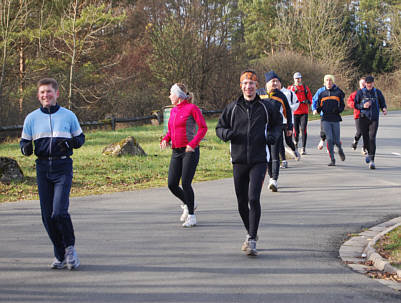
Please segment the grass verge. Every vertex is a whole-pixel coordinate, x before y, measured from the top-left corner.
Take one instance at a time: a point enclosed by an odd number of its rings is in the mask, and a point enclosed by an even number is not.
[[[389,260],[392,265],[396,267],[401,269],[401,226],[397,227],[389,233],[385,235],[376,243],[375,248],[380,255],[385,258]]]

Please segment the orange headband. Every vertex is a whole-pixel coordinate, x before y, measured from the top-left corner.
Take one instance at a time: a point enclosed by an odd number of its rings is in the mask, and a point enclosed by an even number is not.
[[[256,74],[252,72],[245,72],[241,75],[240,80],[241,83],[243,80],[248,79],[254,81],[258,81],[257,78]]]

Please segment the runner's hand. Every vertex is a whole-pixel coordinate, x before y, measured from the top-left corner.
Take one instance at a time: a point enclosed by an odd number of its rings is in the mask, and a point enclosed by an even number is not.
[[[167,144],[166,140],[162,140],[160,143],[160,148],[161,150],[166,149],[167,145]]]
[[[186,152],[194,152],[194,150],[191,146],[187,145],[185,151]]]

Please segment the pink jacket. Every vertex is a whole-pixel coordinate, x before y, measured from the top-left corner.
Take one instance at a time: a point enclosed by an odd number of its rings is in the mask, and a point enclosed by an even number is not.
[[[168,129],[167,133],[163,139],[167,142],[172,142],[172,148],[178,148],[185,147],[188,145],[195,149],[199,144],[204,137],[207,131],[207,126],[204,118],[199,108],[195,105],[185,100],[176,106],[171,110],[168,125]],[[198,129],[196,133],[196,123],[198,125]]]

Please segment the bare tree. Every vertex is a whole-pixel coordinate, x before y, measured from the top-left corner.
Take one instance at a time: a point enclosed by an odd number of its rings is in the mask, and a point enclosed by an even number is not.
[[[15,53],[15,47],[18,41],[18,37],[17,32],[19,32],[21,27],[21,21],[25,19],[26,10],[24,10],[26,4],[26,0],[21,0],[18,2],[11,0],[0,0],[0,36],[1,42],[0,46],[2,49],[1,61],[0,82],[0,99],[2,99],[4,87],[3,86],[5,80],[6,74],[6,67],[10,64],[9,59],[11,53]]]
[[[74,91],[80,93],[79,84],[74,82],[74,76],[77,65],[83,57],[90,58],[91,53],[101,44],[103,36],[117,24],[124,20],[124,14],[117,16],[113,16],[111,8],[102,3],[105,1],[96,1],[86,0],[82,1],[76,0],[72,0],[69,6],[65,9],[58,25],[58,29],[54,32],[53,48],[60,54],[68,60],[69,68],[68,89],[68,109],[74,105],[73,100],[73,95]],[[98,100],[101,96],[93,94],[95,95],[91,96]]]
[[[346,12],[347,7],[342,0],[329,0],[325,1],[313,0],[304,0],[300,6],[299,1],[295,1],[286,5],[279,6],[278,20],[276,29],[278,34],[279,44],[285,46],[283,48],[305,52],[312,59],[318,59],[328,61],[334,66],[339,66],[341,62],[347,59],[350,48],[350,42],[352,37],[344,35],[343,28],[344,13]]]

